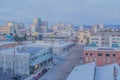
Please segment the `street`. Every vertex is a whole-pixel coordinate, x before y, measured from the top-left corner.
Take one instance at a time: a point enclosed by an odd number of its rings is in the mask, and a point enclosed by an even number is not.
[[[84,46],[82,46],[76,45],[78,46],[73,46],[69,52],[66,56],[65,55],[63,60],[62,60],[56,65],[51,69],[43,76],[38,80],[66,80],[67,77],[75,66],[80,64],[80,58],[82,54],[82,51]]]

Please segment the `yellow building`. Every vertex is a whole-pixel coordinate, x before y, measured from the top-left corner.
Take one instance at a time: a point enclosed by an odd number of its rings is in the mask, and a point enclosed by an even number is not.
[[[80,31],[78,37],[78,44],[83,45],[87,44],[87,40],[90,36],[90,31],[88,30],[86,31]]]

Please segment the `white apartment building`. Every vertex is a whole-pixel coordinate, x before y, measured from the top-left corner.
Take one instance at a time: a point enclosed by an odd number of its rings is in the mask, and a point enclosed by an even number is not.
[[[96,46],[101,47],[99,46],[107,47],[104,45],[105,43],[106,42],[108,43],[107,46],[108,47],[113,47],[114,44],[117,44],[119,48],[120,44],[120,37],[118,36],[110,36],[108,40],[109,41],[104,41],[106,40],[100,36],[90,36],[89,42],[90,44],[95,43],[96,43]]]
[[[120,30],[119,29],[112,29],[112,28],[109,29],[109,28],[108,29],[107,28],[104,29],[101,27],[101,30],[95,33],[91,33],[91,37],[94,37],[95,36],[97,38],[98,37],[98,38],[101,37],[100,41],[102,42],[100,43],[102,47],[110,47],[111,46],[112,47],[113,44],[117,43],[118,44],[119,41],[119,37],[120,37]],[[91,41],[91,39],[90,39],[90,42],[93,42],[94,40]],[[95,41],[98,40],[96,39]],[[114,39],[114,38],[116,38]],[[98,39],[99,40],[99,39]],[[99,42],[99,41],[98,41]]]
[[[90,36],[89,40],[89,44],[95,43],[96,45],[96,46],[100,47],[101,45],[101,37],[99,36]]]
[[[113,44],[118,44],[116,45],[120,46],[120,36],[110,36],[110,42],[109,46],[112,47]]]

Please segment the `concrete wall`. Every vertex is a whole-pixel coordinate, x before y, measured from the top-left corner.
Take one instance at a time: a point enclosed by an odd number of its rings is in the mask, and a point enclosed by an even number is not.
[[[15,56],[15,60],[13,61],[14,57],[13,59],[13,54],[7,54],[3,53],[5,54],[1,53],[0,56],[0,68],[4,68],[2,69],[8,72],[7,70],[11,71],[10,72],[10,73],[14,73],[12,72],[13,70],[13,63],[14,61],[14,70],[16,74],[28,74],[29,76],[29,55],[20,55],[16,54]]]

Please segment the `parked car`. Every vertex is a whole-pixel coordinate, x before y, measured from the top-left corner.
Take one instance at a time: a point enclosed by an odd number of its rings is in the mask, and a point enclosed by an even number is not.
[[[39,78],[43,76],[43,73],[41,72],[39,73],[38,73],[37,77]]]
[[[16,75],[10,78],[13,80],[21,80],[21,76],[20,75]]]
[[[44,74],[48,71],[45,67],[43,70],[42,70],[43,75]]]
[[[54,65],[52,64],[47,68],[50,69],[54,67]]]
[[[38,80],[37,76],[35,76],[30,80]]]
[[[37,80],[40,79],[36,76],[35,76],[31,79],[33,80]]]

